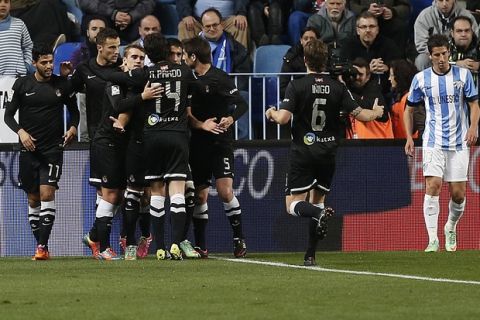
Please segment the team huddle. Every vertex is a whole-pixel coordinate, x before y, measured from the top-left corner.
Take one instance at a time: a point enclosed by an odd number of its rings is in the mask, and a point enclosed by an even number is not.
[[[87,124],[90,140],[90,183],[97,188],[97,205],[95,219],[91,229],[83,238],[83,243],[91,249],[94,258],[101,260],[121,259],[111,248],[110,237],[112,220],[119,207],[123,207],[123,225],[120,242],[126,261],[147,256],[150,243],[154,239],[157,247],[156,256],[159,260],[208,257],[206,242],[206,227],[208,220],[208,194],[212,176],[233,232],[233,256],[240,258],[246,256],[246,246],[242,227],[240,203],[233,193],[233,124],[247,109],[247,105],[227,74],[211,65],[210,44],[197,37],[183,42],[185,65],[169,61],[169,47],[166,39],[158,34],[148,35],[143,46],[131,45],[126,47],[123,62],[118,58],[120,41],[116,31],[106,28],[97,34],[98,55],[78,66],[69,78],[53,75],[53,53],[47,48],[36,48],[34,64],[37,69],[35,74],[17,79],[13,96],[7,107],[5,119],[8,126],[19,134],[22,145],[20,160],[20,181],[29,199],[29,221],[37,242],[34,260],[45,260],[49,258],[48,241],[55,216],[55,194],[61,174],[63,149],[75,136],[79,120],[79,114],[74,93],[84,89],[86,96]],[[170,249],[166,246],[164,237],[165,201],[169,197],[171,220],[173,231]],[[62,119],[64,103],[68,106],[71,115],[68,133],[63,134]],[[186,238],[192,221],[194,226],[195,249]],[[62,66],[62,74],[69,74],[73,67],[66,62]],[[146,54],[153,63],[149,68],[142,65]],[[140,225],[141,237],[136,239],[136,222]],[[13,118],[18,109],[20,118],[19,123]],[[46,128],[45,123],[55,124]]]
[[[123,224],[120,239],[125,261],[146,257],[151,242],[155,241],[158,260],[208,257],[206,238],[209,187],[214,176],[216,189],[233,232],[233,255],[239,259],[247,255],[240,203],[233,192],[234,165],[233,150],[233,124],[247,111],[247,105],[230,77],[224,71],[212,66],[210,44],[198,36],[183,42],[183,60],[173,59],[167,39],[158,34],[147,35],[143,46],[127,45],[123,62],[118,60],[120,40],[115,30],[107,28],[97,34],[98,56],[77,66],[70,78],[52,75],[53,52],[44,48],[34,50],[35,74],[20,78],[13,84],[14,95],[6,106],[5,123],[19,135],[22,147],[20,158],[20,181],[28,196],[30,225],[37,242],[34,260],[49,259],[48,241],[55,217],[55,191],[62,172],[63,147],[72,141],[80,120],[74,93],[84,90],[86,94],[87,125],[90,138],[90,183],[97,188],[97,206],[95,220],[90,231],[84,236],[83,243],[91,249],[94,258],[101,260],[117,260],[121,258],[111,249],[110,238],[112,220],[119,207],[123,212]],[[292,140],[286,186],[286,210],[290,215],[309,219],[307,248],[303,265],[314,266],[317,242],[326,236],[328,221],[335,211],[324,204],[335,172],[335,159],[341,135],[340,113],[345,111],[358,120],[366,122],[383,117],[384,109],[375,101],[372,106],[362,109],[342,81],[325,72],[328,55],[328,47],[320,39],[306,43],[304,50],[307,76],[289,82],[279,110],[273,106],[266,111],[266,118],[279,124],[292,123]],[[426,185],[424,216],[429,238],[426,253],[439,251],[438,235],[439,195],[443,179],[450,184],[449,216],[444,228],[446,251],[457,250],[456,227],[465,209],[465,194],[469,157],[468,148],[477,141],[479,120],[478,93],[469,70],[448,64],[448,38],[433,34],[427,43],[433,67],[417,73],[411,85],[404,120],[407,134],[405,153],[410,156],[414,153],[412,114],[415,107],[425,101],[427,113],[423,138],[423,166]],[[165,243],[165,204],[168,197],[173,231],[170,248]],[[67,132],[63,134],[62,115],[64,103],[68,108],[71,117]],[[192,223],[196,244],[190,243],[186,236]],[[62,74],[71,73],[73,68],[66,62],[62,67]],[[146,55],[152,61],[150,66],[143,66]],[[13,117],[18,109],[20,118],[19,124]],[[138,221],[141,237],[136,239]]]

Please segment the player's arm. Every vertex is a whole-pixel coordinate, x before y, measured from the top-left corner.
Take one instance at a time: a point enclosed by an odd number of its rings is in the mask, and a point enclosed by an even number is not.
[[[161,98],[162,94],[164,91],[164,87],[159,85],[152,86],[148,81],[145,86],[142,93],[133,95],[129,94],[126,98],[118,100],[118,103],[113,104],[113,108],[117,113],[121,113],[128,112],[132,110],[137,106],[143,104],[143,101]]]
[[[64,146],[70,144],[77,134],[77,128],[79,123],[80,117],[79,109],[78,108],[76,95],[72,92],[68,97],[65,102],[68,111],[70,115],[70,120],[67,126],[69,128],[63,136],[64,140]]]
[[[222,127],[216,122],[217,118],[215,117],[207,119],[204,121],[202,121],[196,118],[192,113],[191,107],[187,107],[186,110],[189,124],[191,128],[199,130],[203,130],[215,134],[220,134],[226,131],[227,130]]]
[[[478,90],[473,79],[471,72],[467,72],[467,77],[463,88],[465,97],[470,109],[470,125],[467,131],[465,139],[469,146],[475,144],[478,136],[478,125],[480,114],[478,102]]]
[[[273,106],[266,110],[265,114],[267,119],[278,124],[283,125],[288,123],[291,119],[296,107],[296,91],[294,83],[290,82],[287,86],[285,93],[285,96],[281,103],[279,111]]]
[[[7,103],[4,115],[4,121],[11,130],[17,133],[22,144],[28,151],[35,151],[35,145],[34,141],[36,141],[35,137],[30,136],[30,134],[21,127],[14,117],[16,113],[20,106],[20,96],[18,92],[18,84],[16,81],[13,87],[14,92],[11,100],[7,102]]]
[[[265,114],[267,119],[278,124],[282,125],[287,124],[290,120],[292,116],[291,112],[285,109],[276,110],[276,107],[273,106],[268,109],[267,110]]]
[[[218,89],[220,93],[226,100],[229,106],[235,106],[230,116],[221,118],[219,124],[222,128],[227,129],[245,113],[248,109],[248,105],[241,95],[239,91],[230,77],[226,76],[220,83],[224,85]]]
[[[405,150],[405,154],[413,158],[414,152],[413,130],[414,119],[413,116],[415,107],[407,103],[404,113],[403,118],[404,125],[406,133],[406,143],[404,148]]]
[[[478,124],[480,116],[480,111],[478,101],[478,99],[471,101],[468,102],[470,110],[470,125],[466,135],[465,141],[466,140],[468,145],[473,145],[476,143],[478,136]]]

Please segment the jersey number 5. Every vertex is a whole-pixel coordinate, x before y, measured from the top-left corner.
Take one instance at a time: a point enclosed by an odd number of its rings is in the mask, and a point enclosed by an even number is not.
[[[312,119],[311,124],[313,132],[314,131],[323,131],[323,130],[325,126],[326,119],[326,115],[324,111],[320,109],[320,105],[325,105],[325,99],[320,98],[316,98],[313,104],[312,113]]]
[[[180,103],[181,83],[180,81],[175,81],[175,92],[171,92],[171,82],[166,82],[165,85],[165,91],[164,96],[168,99],[174,99],[175,104],[174,107],[174,112],[178,112],[179,107]],[[161,102],[163,97],[156,99],[156,113],[161,113]]]

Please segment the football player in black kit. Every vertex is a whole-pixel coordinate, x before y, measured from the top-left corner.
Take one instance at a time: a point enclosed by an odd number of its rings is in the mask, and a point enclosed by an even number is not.
[[[106,75],[119,70],[119,59],[118,61],[120,41],[118,35],[115,30],[109,28],[105,28],[98,33],[96,39],[98,53],[96,57],[92,57],[90,60],[83,62],[77,66],[71,78],[72,87],[77,91],[81,91],[85,88],[86,98],[87,127],[91,145],[90,154],[90,184],[97,188],[97,198],[96,202],[97,208],[101,201],[101,177],[98,173],[94,161],[93,141],[97,128],[104,119],[102,119],[102,103],[105,93],[105,89],[108,83],[105,79]],[[91,249],[93,257],[98,257],[100,250],[100,245],[96,229],[97,224],[94,223],[92,229],[82,239],[83,243]],[[71,72],[73,68],[71,64],[62,64],[66,70],[68,66]]]
[[[114,260],[119,259],[115,252],[111,249],[109,240],[110,238],[111,222],[116,211],[121,202],[127,179],[125,163],[128,141],[129,136],[116,131],[112,124],[112,118],[118,118],[119,114],[131,110],[144,100],[155,99],[159,97],[160,89],[147,86],[137,99],[137,96],[127,97],[128,88],[107,81],[104,92],[103,97],[101,97],[102,105],[102,114],[101,121],[95,133],[93,141],[92,152],[93,164],[97,173],[101,178],[101,191],[102,197],[96,211],[96,218],[94,224],[94,229],[100,245],[100,251],[96,257],[98,260]],[[112,42],[111,46],[106,49],[118,55],[118,45],[115,50],[115,46],[120,43],[119,37],[115,38],[111,36],[106,39]],[[112,57],[112,61],[117,59],[117,57]],[[99,40],[100,32],[96,39]]]
[[[31,228],[38,244],[33,260],[49,260],[48,242],[55,218],[56,211],[55,200],[55,194],[62,171],[64,146],[70,143],[76,134],[79,121],[79,113],[75,97],[67,80],[52,74],[53,70],[53,54],[50,47],[38,47],[33,49],[33,64],[36,68],[36,73],[17,79],[13,87],[14,93],[12,99],[7,104],[4,119],[9,128],[18,134],[22,147],[19,159],[19,180],[28,197],[28,216]],[[70,121],[67,126],[69,130],[64,134],[63,112],[65,103],[70,114]],[[19,109],[19,123],[15,120],[14,115]]]
[[[137,105],[143,105],[144,119],[143,137],[146,171],[145,180],[150,182],[151,190],[150,211],[154,236],[157,247],[157,259],[162,260],[171,258],[177,260],[182,260],[182,254],[179,245],[184,239],[184,232],[186,215],[185,208],[185,183],[188,171],[188,131],[186,109],[189,86],[194,79],[191,70],[187,67],[166,61],[169,53],[169,48],[166,40],[161,34],[152,34],[145,37],[144,47],[147,55],[155,64],[149,68],[132,70],[128,74],[118,73],[111,79],[115,82],[128,84],[137,87],[148,84],[144,87],[162,88],[162,95],[154,100],[142,103],[137,95]],[[168,192],[170,200],[170,208],[173,231],[172,244],[169,251],[166,250],[164,237],[165,201]],[[124,77],[128,77],[127,82]]]
[[[354,100],[345,85],[331,77],[328,73],[324,72],[328,54],[327,46],[319,40],[313,40],[304,47],[305,61],[308,75],[303,78],[291,81],[286,90],[285,97],[281,104],[280,111],[270,107],[266,112],[266,118],[279,124],[288,124],[293,117],[292,126],[292,142],[290,150],[290,163],[287,176],[286,195],[286,209],[289,214],[310,219],[309,232],[309,241],[303,264],[309,266],[315,265],[315,253],[317,241],[326,236],[327,221],[333,214],[333,209],[324,206],[324,198],[329,191],[335,168],[335,157],[341,131],[340,111],[345,110],[361,121],[371,121],[383,115],[383,106],[378,106],[376,100],[372,110],[361,108]],[[311,190],[310,203],[306,201],[307,194]]]
[[[240,204],[233,192],[234,162],[233,151],[233,135],[232,124],[245,113],[248,108],[231,78],[223,71],[211,65],[211,55],[210,46],[207,41],[199,37],[195,37],[184,41],[184,59],[187,65],[193,69],[196,75],[192,93],[191,106],[188,110],[191,129],[190,158],[190,163],[197,196],[197,202],[193,216],[194,231],[197,251],[204,257],[208,256],[205,239],[205,232],[208,219],[208,211],[207,200],[212,174],[216,180],[216,187],[220,199],[223,203],[224,209],[233,230],[234,256],[238,258],[246,256],[246,246],[242,226]],[[232,113],[230,106],[235,106]]]

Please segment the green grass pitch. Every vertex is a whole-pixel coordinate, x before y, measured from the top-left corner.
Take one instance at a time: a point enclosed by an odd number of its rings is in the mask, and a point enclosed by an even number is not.
[[[281,263],[277,266],[222,260],[230,255],[217,255],[219,259],[172,261],[157,261],[151,256],[146,260],[103,262],[84,257],[55,257],[49,261],[31,261],[26,258],[0,258],[0,319],[68,319],[94,320],[100,319],[390,319],[480,319],[480,254],[475,251],[461,251],[454,253],[443,252],[431,254],[420,252],[365,252],[357,253],[325,252],[317,253],[317,262],[324,270],[290,267],[300,265],[303,257],[302,253],[279,254],[249,254],[247,260]],[[416,276],[421,278],[411,279],[381,275],[377,273]],[[370,274],[356,274],[349,271],[368,271]],[[441,278],[446,280],[442,282],[434,281]],[[336,270],[348,270],[342,274]],[[451,282],[447,279],[465,281]]]

